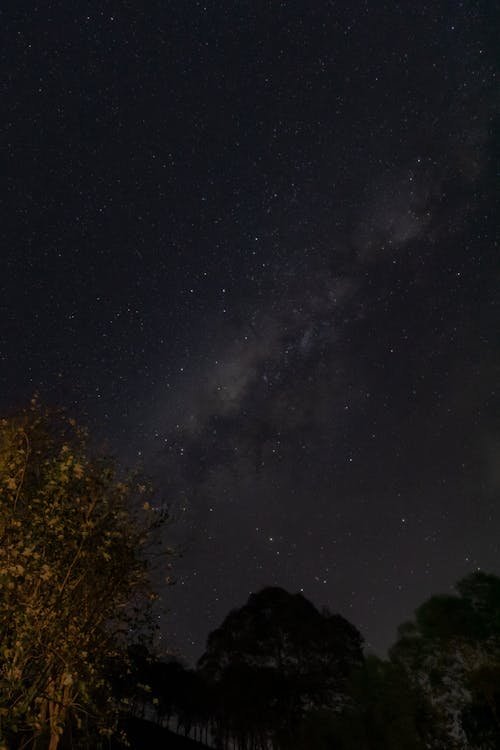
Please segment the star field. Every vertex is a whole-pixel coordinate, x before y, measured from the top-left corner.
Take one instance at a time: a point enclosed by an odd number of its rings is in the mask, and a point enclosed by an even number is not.
[[[168,532],[184,554],[173,564],[176,585],[163,591],[168,613],[159,620],[164,642],[193,660],[202,653],[207,635],[227,613],[263,585],[279,585],[341,612],[362,630],[370,647],[382,652],[392,642],[396,627],[423,599],[478,567],[500,574],[498,339],[498,64],[495,8],[483,2],[387,3],[290,2],[150,3],[146,9],[113,2],[72,7],[58,1],[4,12],[2,28],[3,114],[1,129],[4,184],[0,289],[0,397],[4,412],[25,403],[34,391],[75,411],[124,464],[143,462],[177,519]]]

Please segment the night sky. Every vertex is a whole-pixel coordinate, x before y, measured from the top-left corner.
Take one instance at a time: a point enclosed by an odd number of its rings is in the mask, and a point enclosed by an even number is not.
[[[207,633],[263,585],[280,585],[343,614],[362,630],[370,647],[382,653],[395,638],[396,627],[431,593],[448,590],[458,578],[477,568],[500,574],[499,266],[498,169],[499,159],[498,4],[465,0],[418,2],[296,0],[67,2],[23,3],[1,11],[2,102],[1,141],[0,405],[4,414],[25,404],[37,389],[44,401],[69,407],[125,465],[144,464],[177,518],[166,532],[184,553],[174,564],[175,587],[165,587],[166,616],[159,621],[166,644],[193,660],[202,653]]]

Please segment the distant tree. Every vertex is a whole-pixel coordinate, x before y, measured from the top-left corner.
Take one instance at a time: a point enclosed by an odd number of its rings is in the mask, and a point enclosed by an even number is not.
[[[448,744],[450,748],[469,742],[469,747],[485,749],[500,747],[500,735],[498,719],[498,691],[492,688],[492,676],[500,674],[500,578],[481,572],[476,572],[459,581],[456,587],[459,596],[443,595],[432,597],[416,611],[415,620],[400,627],[398,640],[391,651],[392,660],[405,667],[412,680],[425,689],[435,708],[441,715],[441,720],[448,733]],[[475,734],[480,724],[483,735],[489,731],[492,744],[475,744]]]
[[[230,613],[219,628],[209,635],[206,652],[199,661],[199,670],[215,687],[219,701],[220,718],[225,730],[242,737],[252,728],[259,737],[252,737],[256,747],[266,747],[267,738],[271,736],[276,746],[288,747],[295,729],[306,712],[324,705],[341,705],[346,699],[345,689],[351,672],[362,660],[362,638],[357,629],[341,616],[325,611],[321,612],[301,594],[291,594],[280,588],[270,587],[252,595],[245,606]]]
[[[171,730],[179,735],[190,736],[196,739],[206,738],[212,713],[212,701],[205,682],[197,672],[173,658],[165,660],[159,659],[142,644],[135,644],[129,651],[129,661],[117,676],[114,686],[117,695],[128,707],[128,713],[135,718],[145,718]]]
[[[61,413],[51,413],[34,402],[21,417],[0,421],[0,748],[23,747],[56,749],[65,733],[88,725],[105,734],[113,730],[116,711],[106,677],[108,662],[125,657],[129,631],[141,627],[151,596],[145,552],[157,529],[165,520],[165,514],[152,510],[151,488],[133,478],[121,479],[111,459],[90,457],[85,432]]]
[[[242,662],[229,664],[222,672],[219,680],[212,684],[221,740],[233,738],[238,747],[245,747],[248,743],[251,747],[267,748],[271,737],[276,745],[286,728],[286,715],[289,710],[290,686],[285,675],[279,670],[272,667],[254,666]]]
[[[179,705],[185,692],[184,686],[186,681],[185,679],[186,667],[174,658],[166,662],[162,661],[155,662],[152,666],[152,673],[150,677],[153,695],[157,700],[155,712],[159,723],[168,727],[172,718],[178,716],[179,710]]]
[[[353,674],[349,686],[350,701],[341,712],[333,712],[324,709],[307,717],[301,729],[297,750],[306,750],[312,746],[317,750],[356,750],[360,749],[373,750],[426,750],[436,735],[434,717],[432,707],[421,691],[412,686],[405,671],[396,665],[370,655]]]

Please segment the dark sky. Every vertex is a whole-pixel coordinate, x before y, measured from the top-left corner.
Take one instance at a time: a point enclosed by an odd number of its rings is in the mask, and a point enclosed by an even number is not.
[[[498,13],[493,3],[464,0],[417,2],[295,0],[66,2],[26,3],[1,12],[2,99],[1,142],[0,404],[4,412],[26,402],[33,391],[80,414],[124,463],[145,462],[179,519],[169,532],[185,553],[175,564],[176,586],[164,592],[170,612],[161,622],[166,642],[192,659],[201,653],[207,633],[254,590],[275,583],[340,612],[360,628],[371,646],[382,651],[393,641],[396,627],[423,599],[478,567],[500,574],[499,270],[498,167],[499,162]]]

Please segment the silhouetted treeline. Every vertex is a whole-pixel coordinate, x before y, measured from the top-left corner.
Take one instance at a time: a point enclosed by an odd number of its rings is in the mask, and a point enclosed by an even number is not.
[[[126,700],[130,713],[217,748],[244,750],[448,750],[500,750],[500,579],[478,571],[457,583],[457,595],[436,596],[423,603],[412,622],[403,624],[387,661],[363,653],[363,639],[355,627],[339,615],[319,610],[300,594],[290,594],[279,588],[267,588],[251,596],[245,606],[231,612],[208,639],[207,648],[194,671],[175,661],[164,662],[153,659],[145,649],[136,649],[127,681],[121,681],[121,698]]]

